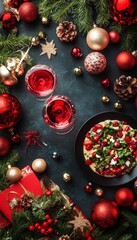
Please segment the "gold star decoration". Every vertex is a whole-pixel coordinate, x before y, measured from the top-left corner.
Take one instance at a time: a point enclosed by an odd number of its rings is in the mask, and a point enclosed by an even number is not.
[[[83,217],[82,213],[80,212],[76,212],[79,214],[75,216],[74,215],[74,220],[68,222],[74,225],[74,231],[78,229],[82,230],[80,231],[83,232],[85,227],[89,227],[90,225],[89,221]]]
[[[51,55],[56,55],[57,51],[57,47],[56,49],[55,44],[53,40],[50,42],[46,41],[46,43],[45,44],[41,44],[42,49],[42,53],[40,55],[48,54],[47,55],[49,60],[50,58],[51,60]]]

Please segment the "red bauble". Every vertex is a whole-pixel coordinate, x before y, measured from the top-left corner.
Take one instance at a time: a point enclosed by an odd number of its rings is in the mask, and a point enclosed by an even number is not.
[[[80,48],[76,47],[74,47],[71,51],[71,55],[76,58],[78,58],[82,57],[82,53]]]
[[[115,195],[115,199],[118,205],[123,207],[127,207],[131,206],[132,202],[133,204],[134,199],[134,195],[133,191],[128,188],[120,188],[120,189],[116,191]]]
[[[119,53],[116,59],[116,62],[119,68],[123,70],[130,70],[135,67],[136,63],[136,59],[134,55],[131,53],[127,51],[122,51],[124,52]]]
[[[12,127],[19,121],[22,113],[22,108],[20,103],[18,99],[14,96],[10,94],[6,93],[2,93],[1,95],[0,93],[0,129],[4,129]]]
[[[134,201],[131,207],[133,211],[137,211],[137,201]]]
[[[107,77],[105,80],[104,78],[101,82],[102,86],[106,88],[110,86],[110,81]]]
[[[5,155],[9,152],[10,148],[10,142],[6,137],[2,136],[0,136],[0,156],[4,156]]]
[[[104,199],[100,199],[102,200],[97,201],[93,206],[91,213],[92,220],[96,223],[95,224],[102,228],[109,228],[113,226],[114,226],[117,221],[119,217],[119,210],[117,204],[113,201],[108,200]]]
[[[125,25],[129,26],[133,24],[136,24],[137,22],[137,4],[135,1],[134,3],[129,0],[122,1],[120,0],[116,0],[118,1],[113,0],[111,6],[111,14],[114,20],[115,21],[120,25]]]
[[[89,192],[87,193],[92,192],[92,185],[93,184],[89,183],[84,187],[85,192]]]
[[[2,13],[0,17],[0,21],[2,22],[3,29],[4,28],[8,30],[13,30],[11,29],[15,28],[15,26],[17,22],[17,20],[14,14],[15,13],[13,13],[9,11],[6,11]]]
[[[109,32],[109,37],[111,42],[114,43],[118,43],[120,40],[120,36],[118,32],[114,30],[113,30]]]
[[[33,22],[37,19],[38,15],[38,10],[37,6],[33,3],[29,2],[24,2],[26,3],[21,4],[18,10],[20,19],[26,22]]]

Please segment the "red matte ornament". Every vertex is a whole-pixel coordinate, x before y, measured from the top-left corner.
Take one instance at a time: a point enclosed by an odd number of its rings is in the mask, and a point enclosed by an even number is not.
[[[122,51],[124,52],[119,53],[117,57],[116,58],[116,63],[120,69],[125,70],[130,70],[134,68],[136,64],[136,60],[135,56],[131,53],[127,51]]]
[[[26,22],[33,22],[37,19],[38,15],[38,9],[36,5],[34,3],[30,2],[26,2],[22,4],[21,4],[18,10],[20,19]]]
[[[135,195],[134,197],[134,194],[132,190],[128,188],[120,188],[120,189],[116,191],[115,195],[115,199],[118,205],[123,207],[127,207],[131,206],[132,202],[133,203]]]
[[[118,32],[114,30],[113,30],[109,32],[109,37],[111,42],[114,43],[118,43],[120,40],[120,36]]]

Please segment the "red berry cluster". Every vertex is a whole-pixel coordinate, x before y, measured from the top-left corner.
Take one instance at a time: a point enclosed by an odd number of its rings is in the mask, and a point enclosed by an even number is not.
[[[45,219],[43,222],[39,223],[38,222],[34,224],[29,226],[29,230],[32,231],[36,230],[37,231],[41,233],[43,235],[48,236],[44,239],[46,240],[50,239],[47,237],[52,234],[54,231],[54,224],[57,224],[58,222],[58,220],[57,219],[53,220],[50,215],[51,214],[46,214]]]

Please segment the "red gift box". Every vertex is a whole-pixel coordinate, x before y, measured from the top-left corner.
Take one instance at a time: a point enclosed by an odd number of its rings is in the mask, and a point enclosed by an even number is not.
[[[12,220],[12,210],[10,206],[10,202],[15,198],[16,199],[20,199],[20,198],[25,192],[29,192],[37,196],[42,196],[43,194],[43,189],[39,180],[32,170],[29,166],[26,166],[26,167],[22,169],[22,176],[23,176],[20,181],[11,185],[6,189],[4,191],[0,192],[0,211],[7,219],[11,224]]]

